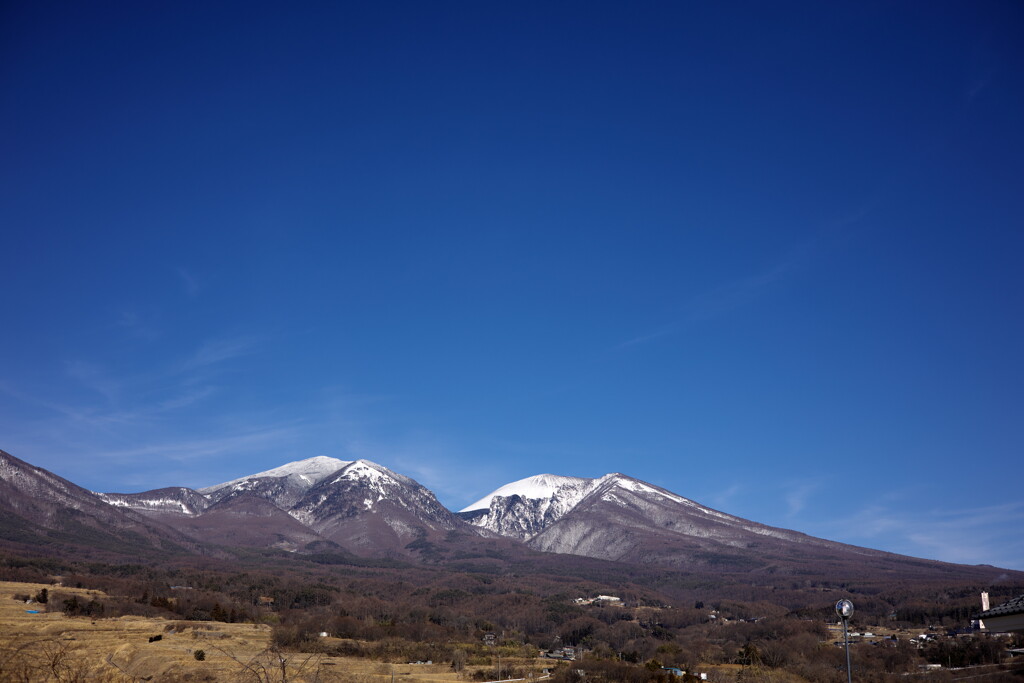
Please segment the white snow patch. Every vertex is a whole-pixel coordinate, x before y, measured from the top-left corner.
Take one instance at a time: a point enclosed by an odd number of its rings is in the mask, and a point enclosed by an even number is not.
[[[694,505],[693,502],[675,494],[653,487],[635,479],[623,477],[620,475],[610,475],[611,478],[615,478],[615,484],[624,489],[632,491],[655,494],[681,504]]]
[[[349,481],[363,479],[375,482],[392,478],[379,466],[369,461],[363,460],[357,460],[346,465],[340,474],[332,483],[337,483],[348,480]]]
[[[548,474],[541,474],[526,478],[504,485],[472,504],[463,508],[461,512],[485,509],[489,509],[492,499],[498,496],[506,497],[516,495],[529,499],[542,499],[551,498],[559,489],[568,485],[575,485],[580,486],[592,483],[596,480],[582,478]]]
[[[312,458],[293,462],[268,470],[198,490],[201,494],[211,493],[230,486],[237,490],[243,489],[248,481],[252,479],[266,477],[292,477],[311,485],[321,480],[353,462],[325,456],[317,456]]]
[[[166,498],[142,499],[134,499],[134,500],[108,494],[93,492],[99,497],[108,504],[116,507],[120,507],[132,509],[146,509],[163,510],[167,508],[178,508],[182,514],[194,514],[184,502],[179,500]]]

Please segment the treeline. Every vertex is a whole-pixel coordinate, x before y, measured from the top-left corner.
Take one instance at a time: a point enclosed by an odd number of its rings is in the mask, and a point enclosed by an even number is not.
[[[484,671],[498,655],[510,662],[535,657],[539,651],[573,647],[587,653],[559,671],[562,681],[578,675],[623,681],[668,681],[664,666],[694,671],[729,665],[749,672],[744,680],[756,680],[757,671],[789,671],[809,681],[838,682],[846,664],[842,650],[830,644],[825,622],[835,622],[833,606],[838,597],[851,597],[858,608],[850,627],[855,631],[876,623],[921,628],[937,621],[966,627],[981,587],[970,585],[948,587],[896,584],[885,587],[850,585],[841,591],[829,585],[738,585],[736,577],[723,579],[717,592],[705,577],[682,577],[673,585],[606,584],[583,576],[456,571],[434,567],[382,566],[306,563],[297,557],[286,562],[267,557],[262,567],[239,570],[216,564],[172,566],[85,564],[3,558],[0,562],[0,578],[51,584],[44,601],[48,610],[95,618],[137,614],[189,621],[259,622],[273,625],[273,645],[284,649],[362,657],[387,662],[432,661]],[[947,641],[921,652],[904,639],[854,647],[861,680],[894,680],[930,660],[947,665],[999,662],[1003,642],[981,639]],[[579,605],[574,599],[608,593],[623,598],[624,607],[610,604]],[[91,598],[64,592],[54,581],[58,575],[63,586],[98,589],[107,596]],[[1024,587],[1000,586],[996,598]]]

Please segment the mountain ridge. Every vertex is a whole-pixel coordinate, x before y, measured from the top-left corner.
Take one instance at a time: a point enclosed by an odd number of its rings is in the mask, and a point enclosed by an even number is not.
[[[312,485],[327,477],[353,462],[325,456],[316,456],[306,459],[290,462],[271,469],[241,477],[214,485],[197,489],[199,493],[207,494],[216,492],[225,488],[231,487],[252,479],[284,477],[301,481]]]
[[[130,552],[144,555],[198,551],[193,540],[156,520],[131,510],[111,505],[100,496],[57,475],[0,450],[0,538],[18,547],[52,546],[78,548],[82,551],[101,554]]]
[[[346,553],[352,556],[432,563],[459,562],[461,558],[489,558],[487,562],[529,562],[533,552],[699,572],[758,573],[810,576],[869,571],[879,576],[934,575],[976,571],[971,566],[950,564],[849,545],[755,522],[721,512],[662,488],[618,472],[592,479],[546,474],[510,482],[457,513],[448,510],[430,490],[406,476],[367,460],[346,461],[320,455],[203,488],[169,487],[136,493],[92,493],[0,450],[0,495],[0,539],[23,547],[65,537],[86,523],[89,537],[120,552],[142,538],[152,552],[185,552],[230,555],[232,547],[319,554]]]
[[[445,508],[429,490],[408,477],[365,459],[349,461],[321,455],[198,489],[170,487],[131,494],[100,493],[96,495],[109,504],[151,517],[197,540],[215,544],[273,548],[299,553],[310,547],[334,546],[360,556],[379,555],[393,557],[410,555],[407,545],[462,528],[464,523]]]

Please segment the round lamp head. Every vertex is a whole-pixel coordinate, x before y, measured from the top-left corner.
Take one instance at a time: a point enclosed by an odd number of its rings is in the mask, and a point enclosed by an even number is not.
[[[841,618],[845,620],[852,616],[854,612],[854,607],[851,601],[844,599],[837,602],[835,606],[835,611]]]

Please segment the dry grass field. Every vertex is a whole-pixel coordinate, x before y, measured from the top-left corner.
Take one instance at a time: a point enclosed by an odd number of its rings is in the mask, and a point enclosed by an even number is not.
[[[43,584],[0,582],[0,683],[34,683],[38,681],[121,683],[140,681],[182,682],[189,681],[233,681],[313,683],[388,683],[392,680],[413,683],[461,683],[469,679],[473,666],[460,676],[446,664],[391,664],[360,659],[277,652],[271,648],[271,628],[262,624],[235,624],[216,622],[186,622],[156,618],[129,616],[114,618],[69,617],[60,612],[31,613],[27,610],[45,610],[45,605],[27,604],[13,596],[34,595],[42,588],[73,594],[87,601],[103,595],[97,591],[49,586]],[[515,661],[516,666],[535,664],[538,678],[544,661]],[[195,658],[199,649],[206,655],[202,662]],[[160,639],[150,643],[150,637],[161,635]]]

